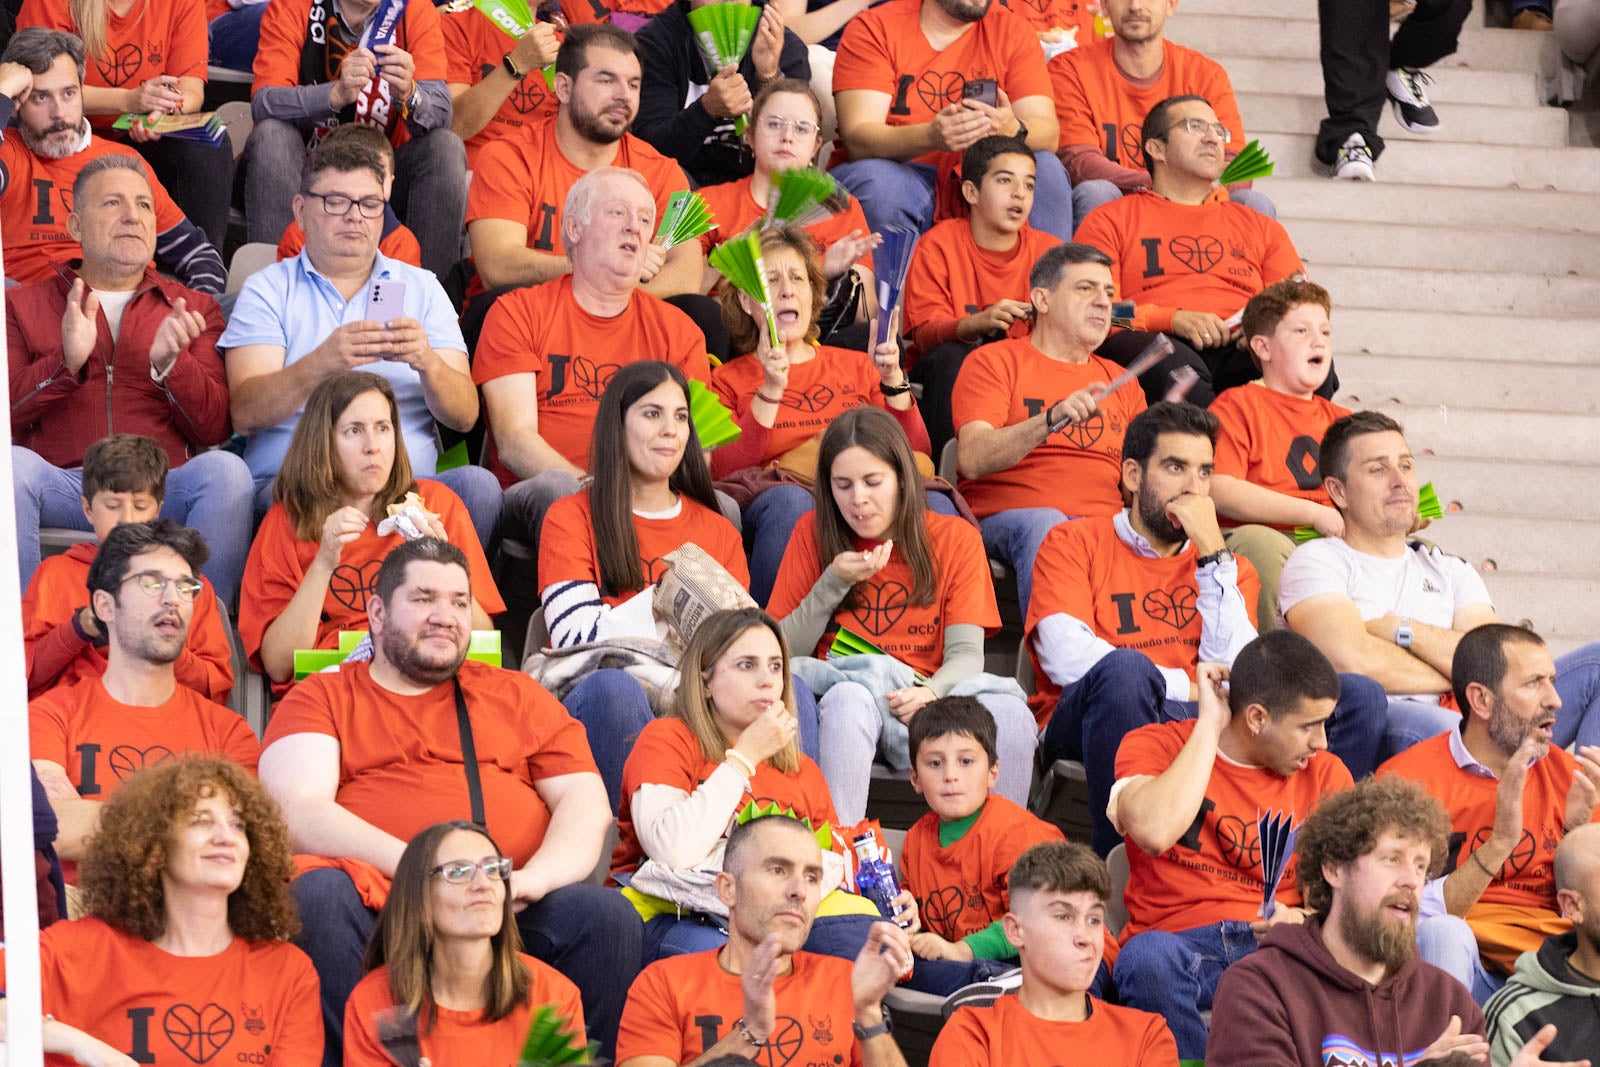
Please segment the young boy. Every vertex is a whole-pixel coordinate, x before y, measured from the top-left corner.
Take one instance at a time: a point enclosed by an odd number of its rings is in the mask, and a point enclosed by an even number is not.
[[[1253,563],[1261,582],[1257,618],[1262,632],[1274,627],[1280,572],[1295,546],[1293,527],[1310,525],[1326,536],[1342,536],[1343,522],[1324,491],[1318,459],[1320,438],[1335,420],[1350,413],[1348,409],[1315,395],[1330,373],[1332,361],[1330,299],[1326,289],[1308,281],[1289,279],[1270,285],[1245,305],[1241,325],[1243,340],[1262,372],[1261,379],[1220,393],[1208,408],[1220,422],[1211,492],[1229,549]]]
[[[1138,1067],[1174,1067],[1178,1061],[1175,1041],[1160,1015],[1099,1002],[1088,990],[1099,968],[1105,934],[1105,903],[1112,891],[1106,865],[1084,845],[1057,841],[1035,845],[1017,859],[1010,876],[1011,906],[1003,918],[1005,933],[1021,955],[1022,983],[1015,996],[1001,996],[987,1007],[963,1006],[946,1022],[931,1052],[929,1067],[1043,1067],[1067,1061]]]
[[[161,509],[166,486],[167,458],[153,438],[130,434],[114,434],[91,444],[84,453],[81,505],[94,530],[95,540],[75,543],[65,553],[44,559],[35,572],[22,601],[26,666],[30,699],[50,689],[105,674],[107,638],[89,607],[88,574],[103,538],[117,525],[156,519]],[[186,643],[174,666],[177,681],[218,703],[225,703],[234,683],[229,646],[214,589],[202,578],[205,588],[197,597]]]
[[[950,398],[966,354],[979,345],[1006,336],[1026,337],[1031,309],[1028,303],[1030,269],[1041,255],[1060,241],[1027,225],[1034,198],[1035,161],[1030,151],[1013,137],[988,136],[973,144],[963,155],[961,193],[969,208],[969,217],[938,222],[921,238],[913,255],[904,288],[903,328],[910,341],[906,360],[912,378],[925,386],[920,406],[936,454],[952,436]]]

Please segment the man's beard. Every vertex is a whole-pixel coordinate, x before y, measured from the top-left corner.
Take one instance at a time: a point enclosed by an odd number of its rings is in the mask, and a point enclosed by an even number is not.
[[[380,646],[385,659],[402,677],[415,684],[433,686],[449,680],[457,674],[466,657],[467,648],[461,644],[452,656],[427,657],[420,650],[420,645],[411,644],[405,635],[388,630],[380,637]]]
[[[1352,950],[1371,962],[1383,965],[1389,974],[1394,973],[1416,956],[1417,928],[1416,898],[1407,894],[1396,893],[1385,897],[1378,907],[1364,913],[1358,913],[1351,909],[1342,909],[1338,919],[1339,933]],[[1382,913],[1382,908],[1403,899],[1413,905],[1409,920],[1403,922],[1390,919]]]
[[[632,116],[630,116],[620,129],[614,130],[608,125],[602,124],[601,119],[602,112],[612,110],[609,106],[602,110],[590,111],[581,108],[574,103],[570,108],[569,118],[575,131],[590,142],[598,144],[612,144],[618,142],[631,126]]]
[[[1148,534],[1156,539],[1169,544],[1177,544],[1187,540],[1187,534],[1181,526],[1171,520],[1166,511],[1166,503],[1157,499],[1147,483],[1141,485],[1136,501],[1140,518]]]
[[[66,158],[76,152],[78,142],[82,135],[84,119],[76,128],[58,123],[38,133],[33,132],[19,122],[18,129],[25,147],[34,154],[43,158],[55,160]]]
[[[1515,754],[1525,738],[1535,735],[1538,728],[1536,724],[1528,722],[1504,707],[1497,696],[1488,721],[1487,729],[1491,742],[1507,756]]]
[[[940,7],[950,16],[960,21],[970,23],[979,21],[986,15],[992,0],[937,0]]]

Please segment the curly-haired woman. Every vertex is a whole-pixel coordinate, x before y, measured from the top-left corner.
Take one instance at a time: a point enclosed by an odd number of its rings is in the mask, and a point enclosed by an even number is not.
[[[287,886],[292,870],[287,830],[276,805],[257,781],[231,761],[200,757],[139,772],[108,801],[80,871],[87,917],[52,925],[40,938],[46,1062],[51,1065],[177,1065],[212,1061],[295,1066],[320,1062],[323,1040],[318,981],[310,960],[286,940],[299,926]]]

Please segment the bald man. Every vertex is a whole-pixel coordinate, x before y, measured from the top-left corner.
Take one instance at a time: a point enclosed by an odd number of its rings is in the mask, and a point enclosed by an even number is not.
[[[1546,1053],[1548,1061],[1574,1060],[1600,1051],[1600,824],[1589,823],[1566,834],[1554,855],[1554,875],[1559,912],[1574,925],[1569,933],[1548,937],[1537,951],[1524,953],[1517,961],[1514,974],[1486,1006],[1493,1067],[1503,1067],[1526,1040],[1547,1025],[1555,1024],[1558,1034]]]

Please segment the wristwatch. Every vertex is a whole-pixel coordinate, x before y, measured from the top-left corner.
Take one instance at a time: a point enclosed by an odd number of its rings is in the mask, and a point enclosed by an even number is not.
[[[1394,637],[1395,644],[1403,649],[1408,649],[1413,645],[1414,633],[1409,619],[1402,618],[1397,626]]]
[[[1196,564],[1197,569],[1205,567],[1223,560],[1232,558],[1232,553],[1228,549],[1224,548],[1197,559]]]
[[[527,71],[519,71],[512,60],[512,54],[508,52],[502,57],[502,65],[509,75],[519,82],[525,78]]]
[[[1018,128],[1015,134],[1013,135],[1014,139],[1026,143],[1029,134],[1029,130],[1026,124],[1018,117]]]
[[[858,1042],[864,1042],[881,1035],[892,1033],[893,1028],[891,1016],[888,1009],[882,1008],[883,1016],[880,1022],[870,1027],[863,1027],[852,1020],[852,1030]]]

